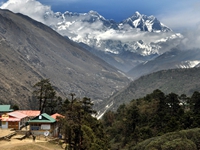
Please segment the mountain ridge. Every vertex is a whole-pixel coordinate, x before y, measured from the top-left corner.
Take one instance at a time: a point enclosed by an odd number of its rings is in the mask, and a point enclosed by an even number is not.
[[[192,95],[194,91],[199,91],[200,85],[200,81],[199,76],[200,70],[199,66],[198,68],[194,67],[195,68],[183,68],[173,69],[163,70],[144,75],[137,79],[133,81],[127,86],[122,89],[118,92],[113,94],[107,101],[107,105],[111,107],[107,108],[116,110],[121,104],[130,102],[131,100],[135,99],[135,100],[145,96],[148,94],[152,93],[154,90],[158,89],[165,93],[165,94],[174,93],[179,94],[177,95],[185,94],[188,96]]]
[[[181,48],[176,47],[165,53],[159,56],[154,59],[150,60],[140,64],[132,69],[128,72],[129,76],[130,76],[134,79],[135,79],[141,76],[145,75],[162,70],[172,69],[179,68],[191,68],[198,67],[200,60],[200,49],[196,48],[192,49],[184,50]]]
[[[126,85],[129,81],[129,79],[118,71],[118,70],[92,54],[78,45],[77,43],[65,38],[53,30],[49,27],[26,16],[21,14],[15,14],[7,10],[0,10],[0,16],[1,20],[0,25],[0,48],[1,52],[0,57],[0,72],[1,76],[0,81],[1,94],[0,99],[6,101],[11,101],[24,108],[30,107],[30,101],[32,94],[33,88],[32,86],[43,78],[49,78],[53,85],[60,91],[58,91],[62,96],[66,96],[71,92],[75,93],[78,97],[90,97],[96,105],[103,105],[103,100],[117,90]]]

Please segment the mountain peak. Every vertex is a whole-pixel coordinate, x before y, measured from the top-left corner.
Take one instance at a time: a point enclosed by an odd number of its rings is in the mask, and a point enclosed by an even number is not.
[[[80,14],[75,12],[75,13],[67,11],[65,11],[64,14],[64,16],[79,16]]]
[[[165,32],[172,31],[171,29],[167,27],[163,24],[154,16],[153,15],[149,16],[141,14],[137,11],[136,10],[135,14],[130,17],[122,22],[122,24],[126,25],[127,24],[131,26],[133,28],[138,28],[142,31],[155,32]]]
[[[91,10],[87,13],[93,15],[100,16],[99,13],[93,10]]]
[[[137,10],[134,15],[137,16],[141,16],[141,15]]]

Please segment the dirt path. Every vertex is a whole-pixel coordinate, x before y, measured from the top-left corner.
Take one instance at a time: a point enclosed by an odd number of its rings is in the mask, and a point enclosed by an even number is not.
[[[9,140],[11,141],[6,141],[4,140],[0,141],[0,150],[63,150],[60,145],[50,143],[46,141],[47,140],[43,137],[37,137],[34,143],[32,138],[27,138],[22,140],[14,139],[18,136],[16,135]],[[13,131],[8,130],[4,129],[0,129],[0,137],[4,137],[5,136],[13,133]]]
[[[50,143],[45,141],[37,140],[34,142],[33,143],[32,139],[27,139],[21,140],[13,139],[10,141],[0,141],[0,149],[3,150],[37,150],[35,149],[44,150],[62,150],[62,149],[59,145],[53,144]]]
[[[15,133],[15,131],[13,131],[6,129],[1,129],[0,127],[0,137],[3,137],[13,133]]]
[[[33,143],[31,142],[33,141],[27,140],[20,141],[16,139],[12,139],[11,141],[0,141],[0,149],[5,148],[9,148],[22,145],[29,143]]]

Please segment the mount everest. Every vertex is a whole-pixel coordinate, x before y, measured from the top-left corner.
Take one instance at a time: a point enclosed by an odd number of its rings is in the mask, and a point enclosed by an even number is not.
[[[140,64],[153,59],[158,56],[168,51],[172,48],[177,46],[180,42],[183,37],[180,33],[176,33],[159,21],[156,17],[143,15],[137,12],[130,17],[118,23],[113,20],[108,20],[96,12],[94,11],[90,11],[87,13],[74,13],[67,11],[64,13],[59,13],[61,12],[53,13],[47,12],[44,16],[46,24],[62,35],[76,42],[80,43],[83,47],[104,60],[113,66],[120,70],[124,72],[128,72],[135,67]]]

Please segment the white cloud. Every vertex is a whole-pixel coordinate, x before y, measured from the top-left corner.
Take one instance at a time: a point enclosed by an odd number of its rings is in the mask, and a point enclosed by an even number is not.
[[[68,36],[69,33],[74,33],[74,36],[78,36],[77,37],[73,39],[75,40],[76,38],[77,42],[87,36],[91,38],[91,39],[95,39],[110,40],[108,39],[124,42],[131,42],[141,40],[141,39],[146,43],[154,42],[159,40],[162,38],[170,37],[173,33],[170,32],[166,33],[155,33],[143,32],[137,29],[130,28],[129,30],[120,30],[108,29],[103,26],[102,22],[98,21],[91,24],[92,23],[77,21],[76,22],[67,24],[67,26],[66,28],[64,23],[63,26],[63,27],[58,30],[59,33],[63,35]]]
[[[198,25],[195,29],[191,30],[188,30],[183,33],[184,37],[185,37],[182,41],[183,48],[187,50],[187,49],[196,48],[200,48],[200,25]]]
[[[184,3],[181,5],[181,3],[179,7],[178,4],[175,8],[163,11],[165,13],[158,15],[159,20],[171,28],[177,30],[181,30],[179,31],[186,29],[196,28],[196,26],[200,24],[200,16],[199,18],[200,10],[200,2],[194,1],[196,2],[189,1],[183,5]],[[187,6],[184,5],[188,4],[187,5]]]
[[[8,9],[16,13],[21,13],[27,15],[32,18],[36,20],[44,23],[44,15],[47,11],[48,12],[52,13],[51,7],[49,6],[44,5],[39,2],[35,0],[8,0],[8,1],[3,4],[2,4],[0,8],[3,9]]]
[[[167,10],[163,11],[163,14],[157,16],[161,22],[162,22],[171,28],[175,31],[181,31],[184,37],[182,40],[182,49],[186,49],[187,50],[193,48],[200,48],[200,16],[199,18],[200,12],[200,2],[197,0],[193,0],[191,1],[186,1],[182,3],[177,4],[174,8],[171,8]]]

